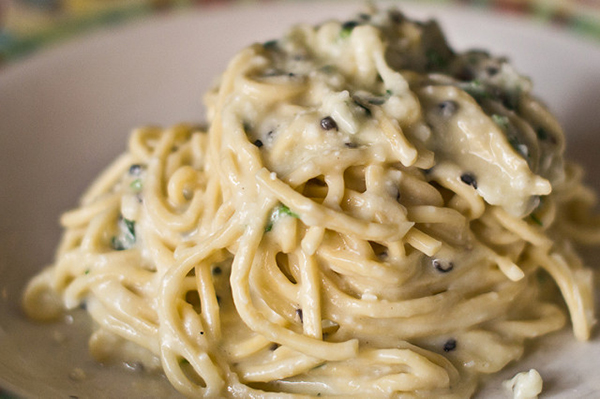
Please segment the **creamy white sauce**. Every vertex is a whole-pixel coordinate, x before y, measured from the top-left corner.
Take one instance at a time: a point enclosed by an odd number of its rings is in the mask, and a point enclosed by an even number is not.
[[[435,153],[437,164],[451,163],[459,166],[463,172],[471,175],[475,180],[478,192],[489,204],[501,206],[515,216],[523,216],[531,211],[536,204],[535,197],[549,194],[551,190],[550,182],[532,172],[523,156],[512,147],[495,122],[483,112],[477,103],[466,93],[453,86],[428,86],[418,91],[419,97],[424,108],[425,119],[432,127],[433,136],[424,143]],[[454,107],[454,111],[445,113],[440,105],[450,101],[449,107]]]

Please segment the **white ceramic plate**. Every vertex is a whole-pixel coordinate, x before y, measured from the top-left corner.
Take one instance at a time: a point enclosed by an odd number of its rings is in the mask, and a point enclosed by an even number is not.
[[[18,307],[23,284],[39,269],[50,261],[60,233],[57,221],[60,213],[76,204],[77,198],[94,176],[123,149],[131,128],[145,124],[167,125],[182,121],[202,121],[201,95],[235,52],[252,41],[263,41],[280,36],[288,25],[298,22],[317,22],[330,17],[347,18],[359,10],[360,4],[338,3],[271,3],[258,6],[222,7],[158,16],[117,29],[100,32],[40,53],[0,71],[0,385],[25,397],[64,398],[70,396],[104,398],[168,397],[177,395],[164,378],[98,366],[87,354],[85,318],[66,318],[65,323],[41,325],[25,320]],[[569,154],[591,171],[598,170],[600,82],[600,44],[517,17],[500,16],[470,9],[407,4],[402,7],[411,17],[438,17],[456,49],[483,48],[508,56],[519,69],[533,78],[537,93],[546,100],[567,129]],[[567,329],[532,346],[524,360],[485,383],[479,398],[506,398],[499,382],[519,371],[535,367],[545,377],[545,398],[589,398],[600,393],[600,382],[596,379],[600,356],[600,340],[596,332],[591,343],[577,343]],[[587,262],[598,263],[599,254],[588,250]],[[599,192],[600,178],[594,173],[588,179]],[[87,377],[80,380],[70,372],[78,367]]]

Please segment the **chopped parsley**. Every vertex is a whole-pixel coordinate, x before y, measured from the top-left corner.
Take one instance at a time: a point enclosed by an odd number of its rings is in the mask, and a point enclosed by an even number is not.
[[[439,52],[434,49],[428,49],[425,54],[427,61],[427,69],[438,69],[443,68],[447,65],[447,61]]]
[[[111,236],[111,248],[117,251],[125,250],[126,248],[117,236],[113,236],[112,238]]]
[[[349,37],[356,26],[358,26],[358,22],[354,21],[349,21],[342,24],[342,28],[340,32],[340,38],[344,39]]]
[[[265,232],[271,231],[275,222],[281,218],[287,216],[296,217],[294,218],[299,218],[299,215],[290,210],[286,205],[281,204],[275,208],[272,213],[270,217],[269,222],[266,227]]]
[[[353,96],[353,101],[356,106],[361,110],[364,112],[365,116],[369,117],[373,114],[372,113],[368,106],[369,102],[362,98],[357,96]]]
[[[513,136],[507,138],[511,146],[522,156],[527,159],[529,156],[529,152],[528,148],[525,144],[521,143],[517,137]]]
[[[278,46],[278,41],[276,40],[270,40],[265,42],[264,41],[263,46],[264,48],[270,50],[276,49]]]
[[[461,88],[478,102],[484,99],[492,97],[490,93],[487,89],[484,84],[480,81],[476,79],[466,83],[460,86]]]
[[[142,190],[143,186],[142,180],[140,179],[136,179],[132,181],[129,186],[134,192],[139,192]]]
[[[120,217],[118,224],[120,232],[118,235],[111,237],[111,248],[118,251],[129,249],[134,245],[136,241],[135,226],[135,221]]]
[[[495,123],[501,128],[505,130],[508,129],[510,122],[508,117],[499,115],[494,113],[491,117],[494,122]]]
[[[123,218],[122,220],[127,229],[128,233],[135,237],[135,221]]]
[[[527,159],[529,156],[529,151],[528,147],[519,140],[519,138],[515,135],[514,128],[515,127],[511,128],[510,121],[507,116],[502,116],[494,113],[491,117],[494,122],[505,132],[507,133],[507,140],[514,150],[518,152],[522,157]]]
[[[331,65],[327,64],[329,65],[325,65],[319,69],[326,74],[330,74],[336,71],[336,70],[335,66]]]
[[[532,214],[529,216],[532,221],[536,224],[540,226],[543,226],[543,222],[534,214]]]

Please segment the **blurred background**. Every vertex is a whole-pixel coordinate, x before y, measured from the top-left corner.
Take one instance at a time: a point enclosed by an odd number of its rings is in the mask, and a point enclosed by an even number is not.
[[[220,7],[233,3],[272,2],[277,0],[0,0],[0,65],[31,53],[43,47],[92,30],[138,19],[153,13],[163,13],[178,12],[193,7]],[[512,13],[527,14],[541,23],[556,24],[600,40],[600,0],[411,0],[433,3],[459,3],[463,5],[489,9],[499,13]]]

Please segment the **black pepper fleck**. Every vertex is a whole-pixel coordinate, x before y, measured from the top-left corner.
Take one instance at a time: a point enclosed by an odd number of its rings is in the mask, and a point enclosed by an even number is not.
[[[445,261],[438,259],[433,259],[432,264],[436,270],[441,271],[439,272],[445,273],[449,272],[454,269],[454,264],[451,262]]]
[[[444,344],[443,349],[445,352],[449,352],[455,350],[457,345],[457,343],[455,339],[450,339]]]
[[[322,129],[327,130],[338,129],[337,123],[335,121],[331,116],[326,116],[328,117],[324,117],[320,122],[320,125]]]
[[[259,139],[257,139],[253,144],[257,147],[259,148],[263,146],[263,142]]]
[[[299,318],[301,323],[303,323],[303,314],[302,309],[296,309],[296,313]]]
[[[345,30],[351,30],[360,24],[356,21],[348,21],[342,24],[342,29]]]
[[[212,274],[215,275],[220,275],[222,274],[222,270],[221,267],[217,266],[215,266],[212,270]]]
[[[495,66],[490,66],[486,68],[486,71],[489,76],[493,76],[497,74],[499,72],[499,68]]]
[[[270,77],[279,76],[283,73],[281,71],[275,68],[269,68],[265,70],[264,71],[262,75],[264,77]]]
[[[536,131],[537,136],[539,140],[546,141],[552,144],[556,144],[557,142],[556,138],[543,128],[539,127]]]
[[[542,140],[546,140],[548,138],[548,134],[546,130],[545,129],[540,127],[540,128],[537,129],[536,132],[538,139]]]
[[[468,173],[465,173],[461,175],[460,178],[462,182],[468,185],[470,185],[474,188],[477,189],[477,182],[475,178],[472,174]]]
[[[438,109],[442,117],[449,117],[453,116],[456,112],[458,108],[458,104],[454,101],[450,100],[446,100],[438,104]]]
[[[462,81],[471,81],[475,79],[476,75],[472,67],[466,66],[465,66],[458,70],[458,71],[455,75],[456,78]]]
[[[142,166],[138,164],[134,164],[130,166],[129,170],[129,174],[133,176],[139,176],[142,170]]]
[[[264,43],[263,42],[263,46],[265,49],[269,49],[271,50],[277,48],[278,44],[277,40],[271,40]]]
[[[389,17],[391,21],[397,24],[399,24],[403,22],[405,18],[404,19],[404,15],[400,12],[396,10],[393,10],[389,11]]]

